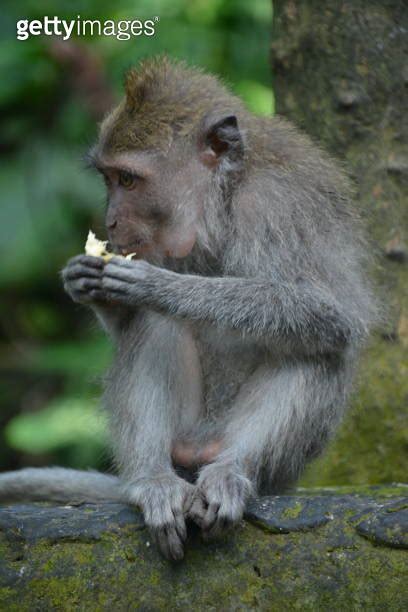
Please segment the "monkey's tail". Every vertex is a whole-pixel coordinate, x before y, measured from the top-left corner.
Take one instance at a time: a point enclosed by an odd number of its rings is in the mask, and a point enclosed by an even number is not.
[[[120,481],[117,477],[92,471],[82,471],[55,467],[53,468],[27,468],[0,474],[0,502],[52,501],[66,503],[76,503],[106,501],[125,501],[125,496],[121,487]]]

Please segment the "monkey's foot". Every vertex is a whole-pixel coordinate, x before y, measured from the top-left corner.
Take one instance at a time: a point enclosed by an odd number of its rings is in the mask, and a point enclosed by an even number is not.
[[[164,556],[171,560],[181,560],[184,555],[184,543],[186,536],[185,513],[191,502],[191,498],[194,486],[172,473],[140,479],[129,487],[127,491],[129,502],[138,505],[143,511],[145,523],[149,529],[153,539]]]
[[[220,464],[216,462],[203,468],[200,473],[188,512],[188,517],[200,526],[206,539],[218,536],[223,530],[234,525],[242,519],[246,502],[252,491],[253,487],[251,481],[243,474],[239,470],[235,464]]]

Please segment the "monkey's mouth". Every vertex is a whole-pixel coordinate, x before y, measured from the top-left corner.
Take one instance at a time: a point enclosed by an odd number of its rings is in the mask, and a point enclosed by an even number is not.
[[[126,246],[110,244],[108,246],[113,253],[121,255],[125,257],[130,254],[135,253],[138,255],[146,251],[150,247],[147,243],[141,240],[135,240],[130,243],[126,244]]]

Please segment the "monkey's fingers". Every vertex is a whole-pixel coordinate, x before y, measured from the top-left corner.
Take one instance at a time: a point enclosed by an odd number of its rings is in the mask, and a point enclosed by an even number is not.
[[[106,265],[104,272],[104,276],[107,278],[122,280],[126,282],[134,282],[135,279],[134,270],[126,265],[127,261],[122,262],[122,260],[117,258],[112,258]]]
[[[187,512],[187,517],[191,519],[194,522],[203,530],[205,523],[204,519],[207,511],[208,505],[204,499],[201,494],[197,494],[193,499],[190,507]]]
[[[108,277],[104,275],[102,279],[102,285],[103,289],[110,293],[115,294],[120,294],[125,295],[130,294],[130,285],[132,284],[125,280],[119,278],[113,277]]]
[[[107,279],[103,277],[102,280],[102,290],[104,293],[106,302],[116,305],[120,305],[132,308],[138,304],[137,296],[133,294],[128,283],[112,279]]]
[[[239,520],[240,516],[235,519],[228,513],[223,511],[222,507],[218,507],[215,513],[209,513],[205,518],[205,525],[203,528],[203,537],[205,540],[209,540],[217,538],[228,529],[230,528]]]
[[[65,290],[75,302],[86,304],[97,302],[102,302],[106,300],[106,296],[102,289],[101,279],[95,278],[83,278],[67,279],[64,280],[64,288]]]
[[[164,528],[155,529],[152,533],[156,543],[161,552],[167,559],[175,561],[183,559],[184,555],[184,548],[182,539],[180,538],[175,525],[173,525],[162,527]]]
[[[185,520],[184,515],[182,512],[176,512],[175,514],[174,512],[175,524],[175,528],[177,533],[179,537],[182,542],[186,542],[185,541],[187,537],[187,532]]]
[[[239,481],[230,483],[230,487],[225,487],[223,493],[215,499],[210,498],[209,508],[204,518],[203,534],[206,539],[210,539],[218,537],[222,532],[236,524],[242,519],[245,505],[245,496],[243,495],[242,486],[240,489]]]
[[[209,531],[213,527],[216,522],[218,518],[218,513],[220,508],[220,504],[215,502],[216,503],[210,503],[203,517],[202,524],[202,528],[205,532]]]
[[[68,260],[67,265],[65,269],[71,266],[76,265],[82,265],[88,267],[99,269],[103,269],[105,265],[105,262],[102,257],[98,257],[82,254],[80,254]]]
[[[72,293],[87,293],[94,289],[98,290],[102,290],[101,280],[96,278],[82,278],[76,278],[64,283],[64,288],[68,291]]]
[[[104,269],[104,276],[109,278],[120,279],[126,282],[132,283],[136,281],[146,279],[150,273],[154,270],[154,266],[142,260],[135,261],[117,257],[113,257],[106,265]]]
[[[83,264],[74,264],[68,266],[62,271],[62,275],[64,280],[68,280],[80,278],[84,277],[93,278],[101,278],[102,273],[102,269],[97,268],[93,267],[84,266]]]

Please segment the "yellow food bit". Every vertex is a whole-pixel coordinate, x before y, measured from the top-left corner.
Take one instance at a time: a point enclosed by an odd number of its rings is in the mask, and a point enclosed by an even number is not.
[[[107,247],[108,241],[102,241],[96,238],[95,234],[90,230],[89,231],[87,239],[85,246],[85,254],[96,257],[101,257],[107,262],[114,257],[122,257],[108,251],[107,252]],[[129,253],[125,258],[130,260],[137,253]]]
[[[98,257],[103,257],[106,262],[113,257],[113,254],[107,251],[107,241],[98,240],[93,232],[90,229],[85,246],[85,253],[88,255]]]

